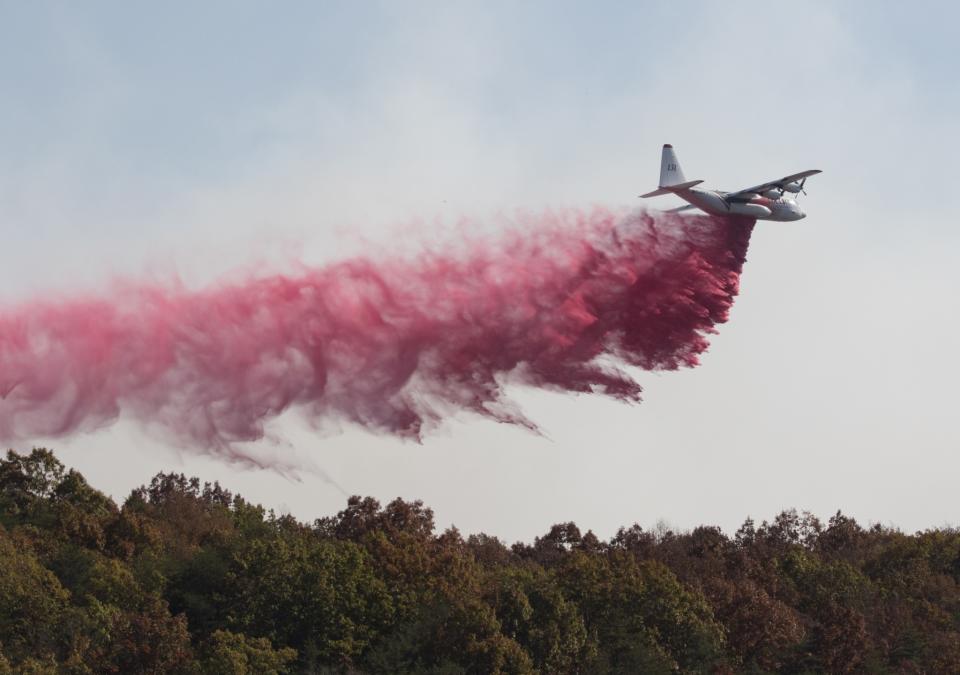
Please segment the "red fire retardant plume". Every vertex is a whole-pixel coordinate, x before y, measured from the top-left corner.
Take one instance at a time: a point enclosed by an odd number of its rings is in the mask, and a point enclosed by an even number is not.
[[[374,431],[416,438],[446,416],[463,409],[504,422],[532,425],[504,399],[504,381],[568,392],[599,392],[625,401],[638,401],[641,388],[621,366],[655,370],[695,365],[717,323],[725,322],[737,291],[753,221],[615,212],[597,209],[518,217],[509,233],[495,241],[467,242],[463,253],[428,252],[407,260],[358,258],[290,275],[276,275],[198,291],[155,285],[128,286],[105,297],[80,297],[70,300],[38,300],[0,312],[0,442],[59,436],[109,425],[123,414],[187,447],[244,460],[234,443],[261,439],[270,420],[292,406],[316,424],[343,419]]]

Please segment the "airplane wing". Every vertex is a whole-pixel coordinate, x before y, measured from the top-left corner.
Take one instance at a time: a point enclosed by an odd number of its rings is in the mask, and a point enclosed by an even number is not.
[[[663,211],[666,213],[676,213],[698,208],[695,205],[690,204]]]
[[[808,170],[783,177],[779,179],[738,191],[728,193],[724,195],[727,200],[749,199],[767,190],[775,188],[780,188],[789,183],[799,180],[805,179],[811,176],[821,173],[821,170]]]

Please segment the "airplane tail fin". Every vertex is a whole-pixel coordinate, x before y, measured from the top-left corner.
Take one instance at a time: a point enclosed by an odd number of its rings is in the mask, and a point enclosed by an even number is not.
[[[703,180],[687,181],[683,173],[672,145],[664,144],[662,152],[659,186],[657,190],[641,195],[642,198],[652,197],[677,192],[689,188],[702,182]]]
[[[661,165],[659,187],[663,188],[687,182],[680,166],[675,152],[672,145],[666,144],[662,148]]]

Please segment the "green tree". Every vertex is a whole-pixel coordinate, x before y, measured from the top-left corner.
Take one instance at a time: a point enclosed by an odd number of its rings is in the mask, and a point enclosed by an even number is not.
[[[279,675],[289,671],[297,656],[296,651],[290,648],[274,649],[269,640],[265,638],[254,638],[224,630],[215,630],[201,647],[199,663],[200,669],[204,675]]]
[[[15,666],[31,658],[55,657],[64,645],[62,628],[69,605],[69,593],[64,589],[55,575],[44,567],[22,539],[14,539],[4,529],[0,527],[0,644],[7,660]]]
[[[252,636],[268,638],[273,644],[291,646],[299,652],[306,666],[328,663],[352,663],[391,620],[392,604],[383,582],[375,576],[368,553],[354,543],[319,539],[307,528],[286,528],[267,538],[244,541],[223,560],[224,572],[218,592],[210,599],[221,626]],[[219,567],[221,560],[202,557],[199,561]],[[194,581],[211,577],[208,570],[194,577]]]
[[[566,595],[578,605],[584,617],[588,632],[598,644],[597,667],[615,672],[637,672],[637,668],[660,672],[678,669],[688,672],[710,670],[723,660],[723,630],[714,620],[710,608],[703,597],[683,587],[672,572],[661,564],[651,561],[638,562],[631,554],[615,550],[606,555],[591,555],[582,551],[572,551],[556,568],[557,578]]]
[[[537,565],[525,565],[494,571],[487,583],[486,600],[494,609],[504,635],[516,641],[530,655],[534,665],[541,673],[579,673],[596,655],[596,645],[588,639],[585,623],[576,605],[566,599],[553,576]]]
[[[532,661],[519,644],[502,634],[496,616],[489,606],[473,598],[446,599],[438,597],[431,602],[425,602],[403,621],[396,623],[391,631],[375,644],[363,663],[364,669],[372,673],[412,675],[416,673],[449,674],[458,673],[473,674],[520,675],[534,672]]]

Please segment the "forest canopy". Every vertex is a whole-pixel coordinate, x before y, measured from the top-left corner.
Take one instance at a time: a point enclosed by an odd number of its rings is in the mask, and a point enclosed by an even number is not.
[[[23,455],[10,450],[0,462],[0,673],[540,673],[917,673],[960,672],[960,532],[948,527],[909,534],[877,525],[865,528],[839,511],[825,523],[812,515],[789,510],[758,524],[748,519],[732,537],[711,525],[684,532],[628,526],[606,542],[570,523],[558,523],[532,542],[508,545],[493,536],[436,530],[432,511],[420,502],[351,497],[341,512],[308,524],[250,503],[217,484],[178,474],[158,474],[118,505],[44,448]]]

